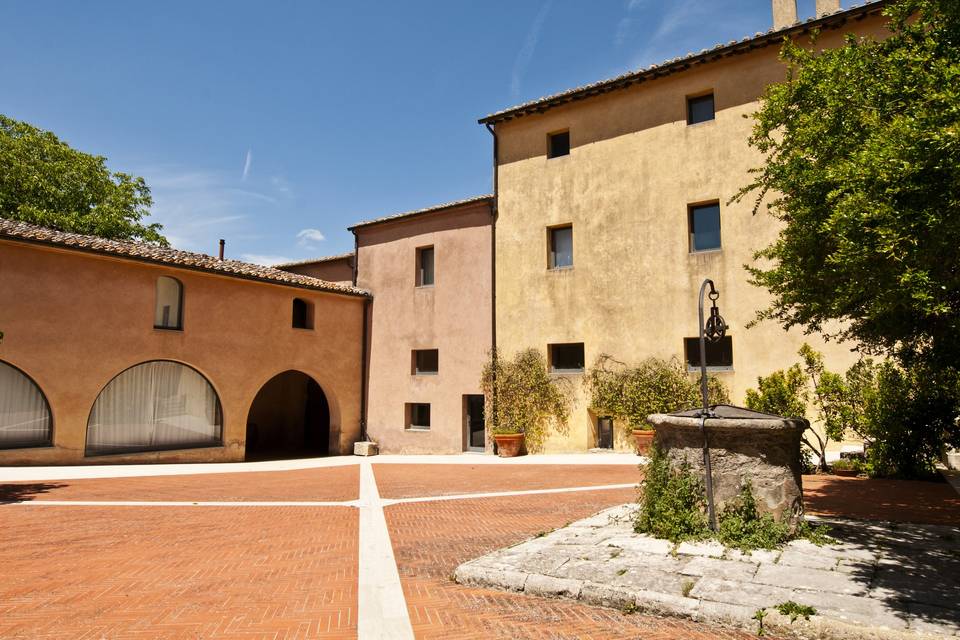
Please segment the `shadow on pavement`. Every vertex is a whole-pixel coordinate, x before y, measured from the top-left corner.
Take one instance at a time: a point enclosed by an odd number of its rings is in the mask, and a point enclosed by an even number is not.
[[[69,486],[62,483],[32,483],[28,484],[0,484],[0,505],[27,501],[32,500],[35,496],[47,493],[53,490]]]

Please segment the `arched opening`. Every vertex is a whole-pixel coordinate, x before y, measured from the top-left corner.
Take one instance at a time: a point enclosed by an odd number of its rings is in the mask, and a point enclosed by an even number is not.
[[[326,396],[317,382],[302,372],[290,370],[276,376],[263,385],[253,401],[247,418],[246,441],[246,460],[258,460],[293,457],[322,456],[328,453],[330,433],[330,409]]]
[[[44,395],[37,384],[20,370],[0,360],[0,449],[26,447],[50,446],[51,442],[52,421],[50,407]]]
[[[222,408],[216,391],[207,379],[192,367],[178,362],[160,360],[142,363],[129,368],[112,379],[99,394],[90,413],[87,429],[86,452],[87,456],[217,446],[222,444]]]

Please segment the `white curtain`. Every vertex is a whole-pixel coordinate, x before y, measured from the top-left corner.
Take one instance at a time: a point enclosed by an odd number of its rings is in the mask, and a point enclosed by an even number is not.
[[[51,418],[48,405],[40,389],[25,375],[17,369],[0,361],[0,448],[7,448],[42,445],[49,444],[51,435]]]
[[[178,363],[166,361],[156,361],[138,365],[122,373],[109,383],[97,399],[90,416],[87,433],[87,452],[98,454],[127,451],[181,448],[219,444],[221,440],[221,415],[219,401],[215,391],[205,378],[193,369]]]

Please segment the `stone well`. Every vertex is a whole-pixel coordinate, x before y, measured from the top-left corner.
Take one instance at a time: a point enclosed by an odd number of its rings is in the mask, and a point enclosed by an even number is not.
[[[801,434],[809,423],[803,419],[789,419],[728,405],[712,406],[715,416],[706,418],[705,429],[709,443],[714,499],[718,518],[726,503],[737,496],[746,481],[750,480],[759,513],[769,513],[779,521],[786,521],[794,528],[803,515],[802,483],[800,461]],[[648,419],[655,429],[657,446],[668,456],[671,468],[678,468],[685,462],[692,472],[704,478],[703,437],[700,428],[700,408],[676,413],[651,415]]]

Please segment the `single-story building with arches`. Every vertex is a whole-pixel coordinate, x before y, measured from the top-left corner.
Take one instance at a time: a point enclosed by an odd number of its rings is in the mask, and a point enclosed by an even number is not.
[[[0,417],[0,465],[140,462],[232,461],[272,457],[348,453],[361,435],[364,315],[370,294],[355,287],[257,265],[134,242],[108,240],[0,219]]]

